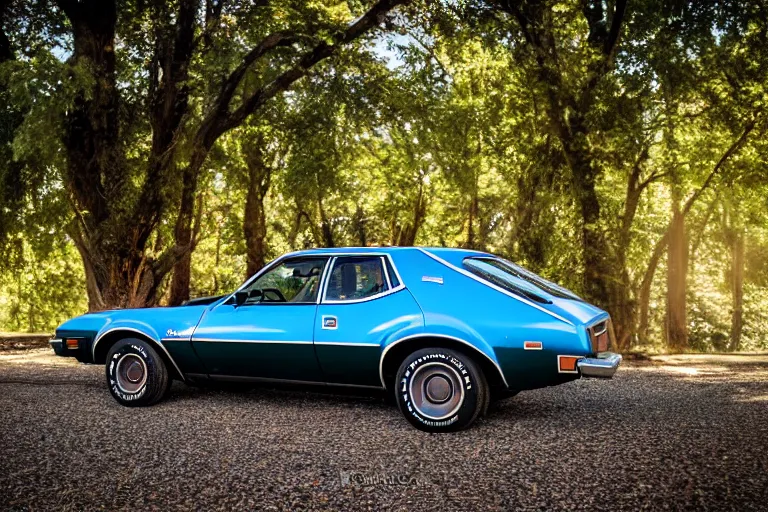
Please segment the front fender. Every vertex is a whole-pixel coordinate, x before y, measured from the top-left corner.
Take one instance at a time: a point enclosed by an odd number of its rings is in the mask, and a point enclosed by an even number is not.
[[[169,353],[163,345],[163,341],[189,341],[194,330],[208,306],[195,306],[120,310],[106,311],[91,313],[69,320],[57,328],[56,333],[58,338],[73,337],[80,337],[88,340],[87,346],[91,361],[96,362],[97,351],[102,345],[105,339],[110,339],[109,334],[119,331],[131,332],[139,334],[157,344],[164,352]]]

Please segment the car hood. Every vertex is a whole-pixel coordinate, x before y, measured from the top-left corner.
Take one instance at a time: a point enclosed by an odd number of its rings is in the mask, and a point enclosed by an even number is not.
[[[190,306],[110,310],[84,314],[61,324],[56,331],[57,337],[82,335],[95,338],[104,334],[108,331],[119,329],[138,331],[153,339],[158,340],[165,338],[189,338],[205,312],[209,306],[205,305],[188,305]]]

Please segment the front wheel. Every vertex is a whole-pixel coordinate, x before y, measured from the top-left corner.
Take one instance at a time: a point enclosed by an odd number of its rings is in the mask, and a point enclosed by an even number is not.
[[[131,407],[152,405],[162,399],[170,387],[171,380],[164,362],[151,345],[141,339],[129,338],[118,341],[109,351],[106,360],[106,376],[109,389],[113,397],[122,405]]]
[[[487,382],[480,368],[469,356],[453,350],[441,348],[426,348],[414,352],[403,361],[397,374],[395,395],[399,408],[409,422],[418,429],[429,432],[445,432],[461,430],[470,426],[487,407],[489,397]]]

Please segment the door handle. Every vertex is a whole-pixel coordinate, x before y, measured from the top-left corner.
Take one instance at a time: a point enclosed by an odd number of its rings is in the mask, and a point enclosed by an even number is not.
[[[322,329],[326,329],[333,330],[337,329],[338,325],[337,317],[329,315],[322,315]]]

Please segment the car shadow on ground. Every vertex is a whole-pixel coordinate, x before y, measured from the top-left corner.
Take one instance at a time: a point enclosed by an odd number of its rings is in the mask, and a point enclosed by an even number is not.
[[[213,400],[220,398],[230,400],[234,398],[247,401],[265,402],[274,405],[299,406],[309,401],[320,404],[324,402],[330,405],[362,405],[385,408],[390,407],[383,392],[357,390],[353,388],[343,388],[303,385],[289,385],[279,386],[262,384],[256,385],[245,384],[209,385],[189,385],[176,381],[165,401],[166,403],[184,402],[188,400],[198,400],[203,397]]]

